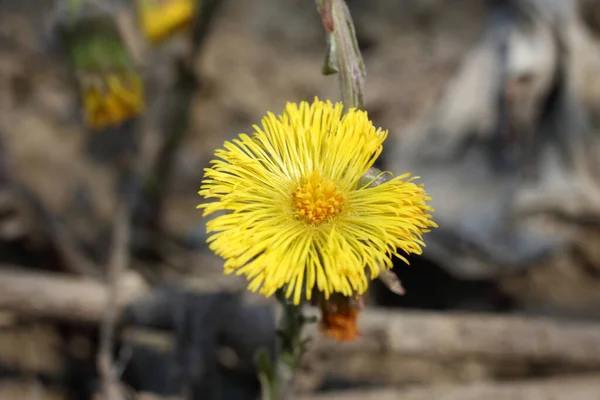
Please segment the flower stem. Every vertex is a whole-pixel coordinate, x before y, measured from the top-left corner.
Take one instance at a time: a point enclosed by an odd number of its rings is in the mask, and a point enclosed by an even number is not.
[[[262,400],[290,400],[294,398],[294,378],[302,357],[305,352],[310,339],[302,339],[302,330],[306,324],[314,322],[314,319],[308,318],[302,313],[302,308],[288,301],[280,290],[277,294],[277,298],[283,309],[283,315],[277,332],[277,336],[274,366],[265,352],[258,355],[258,363],[262,388]]]
[[[337,73],[339,74],[340,89],[344,106],[348,108],[364,109],[364,88],[366,76],[366,71],[362,55],[359,48],[353,21],[348,8],[344,0],[317,0],[317,4],[327,35],[327,51],[322,72],[326,75]]]

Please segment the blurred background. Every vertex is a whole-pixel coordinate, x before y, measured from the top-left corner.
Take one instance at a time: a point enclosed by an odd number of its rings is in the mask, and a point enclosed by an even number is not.
[[[176,13],[158,12],[139,22],[145,2],[96,0],[93,7],[73,11],[75,1],[0,0],[0,399],[101,399],[102,384],[121,385],[126,399],[258,399],[261,393],[253,356],[259,348],[273,348],[278,312],[272,301],[246,293],[244,279],[222,275],[222,262],[206,248],[205,222],[197,209],[199,183],[215,149],[239,133],[248,133],[267,111],[280,112],[287,101],[340,98],[337,77],[321,75],[327,37],[314,0],[202,0],[190,20],[180,24]],[[367,70],[365,106],[375,124],[391,131],[378,167],[400,174],[408,171],[419,176],[432,197],[438,229],[426,235],[426,253],[394,268],[407,293],[400,297],[375,280],[359,322],[361,337],[354,343],[336,343],[309,330],[315,337],[296,380],[298,398],[305,400],[412,399],[600,399],[600,9],[600,0],[347,0]],[[118,32],[124,42],[106,53],[80,28],[94,25]],[[119,55],[105,63],[102,54]]]

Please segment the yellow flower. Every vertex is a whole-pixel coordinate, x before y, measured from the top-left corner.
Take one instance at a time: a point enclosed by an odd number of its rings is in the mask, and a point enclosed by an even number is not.
[[[194,17],[198,0],[138,0],[138,9],[142,30],[147,38],[156,43],[170,36],[175,33],[186,29],[190,24]]]
[[[140,77],[136,73],[118,74],[109,74],[106,78],[94,77],[88,77],[81,82],[81,87],[85,119],[86,124],[93,129],[100,129],[110,126],[115,126],[140,114],[143,108],[143,85]]]
[[[387,132],[375,128],[364,111],[351,109],[342,117],[343,105],[316,100],[312,103],[288,103],[283,114],[278,117],[269,112],[262,120],[262,127],[254,125],[254,135],[241,134],[216,152],[211,168],[207,168],[199,195],[218,200],[200,205],[206,215],[223,210],[227,212],[207,222],[209,248],[225,259],[225,273],[243,274],[250,280],[249,289],[268,296],[285,287],[285,296],[298,305],[303,296],[310,300],[313,290],[321,292],[327,300],[331,294],[338,293],[348,296],[360,295],[367,290],[369,280],[378,277],[381,268],[392,268],[392,255],[406,260],[402,254],[421,254],[423,245],[422,233],[435,226],[429,213],[434,210],[425,203],[430,200],[421,185],[414,184],[408,174],[394,178],[378,186],[359,185],[359,181],[380,154]]]

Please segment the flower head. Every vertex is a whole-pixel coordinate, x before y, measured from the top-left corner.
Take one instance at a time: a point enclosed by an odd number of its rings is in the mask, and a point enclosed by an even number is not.
[[[406,261],[403,254],[420,254],[424,245],[421,234],[435,225],[428,212],[434,211],[426,203],[429,199],[421,185],[414,184],[407,173],[374,187],[359,182],[380,154],[387,132],[375,128],[364,111],[352,109],[342,116],[343,105],[316,100],[312,103],[288,103],[282,115],[267,114],[252,136],[242,134],[214,153],[217,158],[206,171],[199,195],[216,201],[200,204],[205,216],[222,210],[227,212],[207,222],[210,249],[225,259],[225,273],[244,274],[251,282],[248,289],[270,296],[280,289],[285,289],[285,296],[298,305],[302,298],[310,299],[315,289],[326,299],[335,293],[350,296],[360,295],[367,290],[369,280],[377,277],[382,268],[391,268],[393,255]]]

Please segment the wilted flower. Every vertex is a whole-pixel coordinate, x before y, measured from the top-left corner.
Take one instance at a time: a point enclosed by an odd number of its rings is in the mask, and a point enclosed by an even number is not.
[[[242,134],[214,153],[217,158],[206,171],[200,192],[201,196],[218,200],[200,205],[206,215],[222,210],[227,211],[208,222],[209,246],[218,255],[225,259],[225,273],[244,274],[251,282],[248,289],[270,296],[279,289],[285,289],[285,296],[298,305],[303,297],[310,299],[315,289],[326,300],[333,294],[356,297],[367,290],[369,280],[377,277],[382,269],[391,268],[393,255],[406,261],[403,254],[420,254],[423,246],[422,233],[436,226],[428,212],[434,211],[426,203],[429,199],[421,185],[416,185],[407,173],[374,187],[359,182],[381,152],[388,132],[375,128],[364,111],[351,109],[342,117],[343,105],[316,100],[312,103],[288,103],[282,115],[267,114],[252,136]]]
[[[83,114],[86,125],[93,129],[101,129],[111,126],[116,126],[139,115],[144,109],[144,85],[136,62],[128,47],[116,22],[113,9],[100,7],[96,2],[81,2],[69,13],[58,20],[60,31],[65,47],[79,90]]]
[[[143,84],[140,75],[125,70],[111,72],[103,76],[99,75],[89,74],[79,80],[84,112],[85,124],[94,129],[100,129],[110,126],[115,126],[139,115],[143,108]]]

